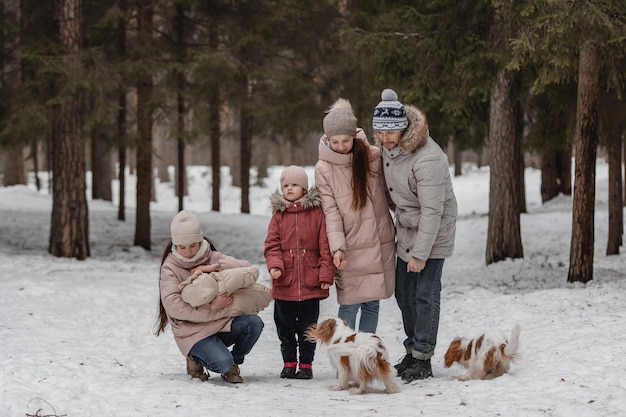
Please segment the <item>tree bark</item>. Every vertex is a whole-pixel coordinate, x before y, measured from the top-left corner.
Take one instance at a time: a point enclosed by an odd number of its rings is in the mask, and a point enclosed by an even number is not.
[[[619,99],[615,90],[601,95],[601,102],[600,106],[601,110],[600,122],[602,126],[603,135],[606,141],[606,147],[608,167],[608,240],[607,244],[606,255],[615,255],[619,254],[619,249],[622,244],[623,223],[622,194],[622,134],[625,124],[622,120],[623,109],[624,105]]]
[[[125,221],[125,193],[126,183],[125,179],[126,161],[126,119],[127,107],[126,88],[122,86],[118,92],[118,109],[117,122],[118,148],[118,174],[119,193],[118,216],[118,220]],[[121,16],[118,20],[117,31],[117,46],[120,59],[125,59],[127,54],[126,39],[126,20],[127,4],[126,0],[119,0],[118,4],[121,12]]]
[[[185,133],[185,105],[184,94],[186,82],[185,77],[183,72],[175,70],[174,75],[177,87],[177,153],[176,186],[176,194],[178,198],[178,208],[180,212],[184,207],[184,197],[187,193],[186,186],[186,166],[184,158],[185,148],[185,143],[184,139]],[[176,33],[177,50],[182,65],[185,55],[185,36],[184,13],[183,6],[180,2],[176,4],[176,16],[174,20],[174,24]]]
[[[22,84],[22,72],[21,55],[20,38],[16,35],[14,35],[5,42],[5,50],[7,54],[4,65],[4,80],[7,88],[16,89]],[[27,181],[24,160],[24,147],[20,144],[14,148],[5,150],[4,166],[3,173],[3,186],[22,185],[26,185]],[[19,28],[21,17],[21,0],[4,0],[4,9],[7,19],[12,19]]]
[[[517,121],[516,108],[510,96],[515,75],[511,71],[500,69],[493,84],[490,101],[490,127],[489,136],[490,170],[489,215],[486,255],[486,263],[489,264],[509,258],[523,258],[523,253],[520,226],[520,210],[519,191],[520,187],[519,154],[519,138],[517,134]]]
[[[559,194],[558,174],[557,163],[557,155],[556,151],[546,151],[541,157],[541,182],[540,189],[542,204],[558,196]]]
[[[212,189],[212,211],[220,212],[221,165],[220,118],[220,92],[218,83],[213,83],[209,92],[209,125],[211,153]],[[218,34],[215,19],[212,20],[209,32],[209,45],[212,51],[217,51],[218,47]]]
[[[52,190],[53,201],[49,245],[49,254],[61,257],[74,257],[81,260],[90,256],[88,209],[86,196],[85,161],[85,151],[84,140],[81,136],[82,123],[81,119],[82,109],[82,101],[79,93],[54,106],[54,119],[51,146],[53,179]],[[82,0],[56,0],[55,10],[59,31],[59,43],[66,53],[59,58],[66,67],[77,66],[82,45]]]
[[[136,224],[134,244],[147,250],[151,250],[151,233],[150,202],[152,198],[153,181],[152,162],[153,149],[152,138],[152,112],[150,106],[153,89],[153,81],[149,69],[145,68],[141,71],[137,85],[137,125],[138,135],[137,158],[136,217]],[[152,23],[154,12],[154,0],[138,0],[137,21],[138,29],[137,40],[142,51],[149,49],[152,43]]]
[[[250,213],[249,195],[250,181],[249,175],[251,164],[251,157],[252,151],[251,147],[252,139],[252,123],[253,125],[252,115],[249,108],[249,100],[246,100],[241,107],[240,128],[240,159],[241,195],[241,213]],[[244,77],[246,87],[248,83],[248,77]]]
[[[570,262],[567,282],[585,282],[593,280],[595,192],[595,177],[598,136],[598,113],[600,69],[601,65],[597,50],[591,46],[582,46],[579,52],[579,60],[575,157],[575,168],[572,233],[570,252]]]
[[[102,127],[98,126],[92,129],[91,140],[91,160],[92,182],[92,199],[100,199],[106,201],[112,201],[112,196],[111,183],[113,178],[112,167],[111,149],[109,140],[102,130]]]

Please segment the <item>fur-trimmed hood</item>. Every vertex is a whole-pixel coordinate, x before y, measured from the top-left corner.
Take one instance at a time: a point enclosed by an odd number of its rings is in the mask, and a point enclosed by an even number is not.
[[[322,206],[321,199],[317,187],[313,186],[306,192],[308,193],[296,202],[300,203],[303,209],[307,210]],[[284,199],[283,195],[278,191],[276,191],[270,195],[270,207],[271,213],[282,212],[286,211],[289,207],[293,207],[293,203]]]
[[[406,153],[414,153],[419,148],[425,145],[429,136],[427,120],[425,113],[416,107],[409,105],[405,106],[408,122],[408,126],[400,137],[398,146]],[[382,146],[382,142],[377,137],[376,142],[377,146]]]

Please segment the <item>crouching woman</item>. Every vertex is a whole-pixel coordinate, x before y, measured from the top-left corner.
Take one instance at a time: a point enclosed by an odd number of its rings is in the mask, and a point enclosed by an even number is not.
[[[171,241],[167,246],[163,255],[160,273],[160,302],[156,336],[164,331],[169,321],[177,345],[181,352],[187,359],[187,373],[204,381],[209,378],[208,371],[219,373],[225,381],[232,383],[243,383],[239,368],[259,338],[264,326],[262,319],[257,315],[243,315],[236,317],[226,317],[218,312],[233,304],[233,296],[225,293],[217,296],[210,303],[194,307],[182,299],[180,284],[198,271],[209,273],[234,268],[251,266],[249,262],[229,256],[217,251],[211,242],[203,236],[200,223],[196,215],[187,211],[181,211],[173,219],[171,225]]]

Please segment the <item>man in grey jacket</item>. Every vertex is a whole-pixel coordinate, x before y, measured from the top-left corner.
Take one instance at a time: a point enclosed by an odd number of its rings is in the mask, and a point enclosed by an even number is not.
[[[382,144],[382,153],[384,172],[387,189],[395,206],[397,264],[395,294],[401,312],[406,337],[404,344],[407,354],[395,367],[403,380],[408,381],[432,377],[431,358],[434,353],[439,325],[441,280],[444,259],[453,254],[457,213],[457,204],[452,185],[447,157],[439,146],[429,135],[427,121],[423,112],[414,106],[403,106],[394,90],[384,89],[381,95],[382,101],[374,108],[373,127],[378,144]]]

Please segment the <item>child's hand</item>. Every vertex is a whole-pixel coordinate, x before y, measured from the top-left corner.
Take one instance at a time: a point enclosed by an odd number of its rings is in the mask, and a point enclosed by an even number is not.
[[[327,283],[322,283],[321,286],[322,289],[325,290],[329,289],[331,285]]]
[[[270,275],[272,279],[277,279],[282,275],[282,271],[280,269],[276,268],[271,268],[270,271]]]

